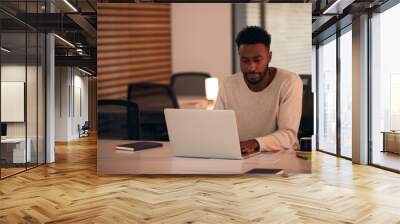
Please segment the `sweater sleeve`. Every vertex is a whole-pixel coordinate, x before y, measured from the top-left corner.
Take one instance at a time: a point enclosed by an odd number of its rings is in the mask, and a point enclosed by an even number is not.
[[[281,93],[279,106],[278,113],[277,130],[270,134],[256,138],[260,146],[261,151],[272,151],[286,149],[290,149],[298,147],[297,135],[301,117],[302,107],[302,99],[303,87],[301,79],[297,75],[289,79],[288,80]]]

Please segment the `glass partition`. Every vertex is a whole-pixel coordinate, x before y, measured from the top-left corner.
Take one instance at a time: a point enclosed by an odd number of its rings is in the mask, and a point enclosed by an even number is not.
[[[331,153],[336,154],[337,143],[336,138],[337,129],[336,118],[336,98],[337,94],[336,85],[336,36],[333,36],[324,43],[319,45],[318,52],[318,100],[318,149],[324,151]]]
[[[0,59],[1,103],[0,107],[1,115],[1,135],[2,137],[0,147],[0,178],[4,178],[11,175],[21,172],[45,162],[45,60],[46,56],[45,49],[45,35],[39,31],[18,19],[27,15],[26,12],[31,13],[37,13],[43,11],[43,6],[44,1],[1,1],[0,6],[4,11],[0,11],[0,37],[1,55]]]
[[[400,32],[396,28],[400,19],[400,3],[393,7],[379,14],[375,14],[371,20],[372,47],[371,52],[372,67],[371,78],[371,112],[371,123],[370,127],[372,146],[372,164],[400,171],[400,102],[398,97],[400,94],[400,64],[398,61],[398,53],[400,50],[399,38],[400,40]]]
[[[340,125],[341,129],[340,134],[341,144],[340,151],[341,155],[348,158],[352,158],[352,37],[351,26],[349,26],[340,37],[340,120],[341,124]]]
[[[30,151],[26,149],[26,131],[25,102],[26,80],[27,69],[26,62],[27,55],[26,52],[26,32],[15,32],[3,33],[1,34],[1,43],[2,49],[7,49],[7,51],[2,50],[1,63],[1,121],[3,125],[6,125],[6,133],[2,137],[1,143],[2,177],[5,177],[22,171],[26,169],[26,162],[27,158],[30,158]]]

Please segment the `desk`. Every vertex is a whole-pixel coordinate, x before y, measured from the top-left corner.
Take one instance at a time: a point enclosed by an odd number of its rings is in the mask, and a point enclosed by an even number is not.
[[[243,174],[254,168],[283,169],[288,173],[311,173],[311,161],[297,158],[294,150],[286,150],[274,153],[268,152],[242,160],[208,159],[174,157],[171,150],[169,142],[163,142],[163,147],[134,152],[118,150],[115,149],[116,145],[129,143],[134,141],[106,140],[98,139],[97,146],[97,170],[98,174]]]
[[[181,96],[177,97],[177,100],[180,108],[185,109],[213,109],[214,105],[214,102],[212,101],[207,100],[205,97],[187,96]]]
[[[28,143],[25,152],[25,138],[7,138],[5,139],[1,139],[2,151],[2,157],[9,163],[25,163],[25,159],[27,158],[27,162],[31,162],[31,145],[32,143],[30,138],[26,139]]]
[[[381,152],[390,152],[398,154],[400,154],[400,132],[398,131],[388,131],[384,132],[380,132],[383,133],[383,151]]]

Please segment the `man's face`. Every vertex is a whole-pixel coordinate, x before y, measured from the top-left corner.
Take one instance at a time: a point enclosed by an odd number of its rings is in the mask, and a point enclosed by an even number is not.
[[[259,43],[260,44],[244,44],[240,45],[239,49],[240,63],[241,71],[242,71],[247,82],[251,84],[257,84],[261,82],[264,78],[266,74],[266,68],[270,61],[272,56],[272,52],[270,52],[268,48],[263,44]]]

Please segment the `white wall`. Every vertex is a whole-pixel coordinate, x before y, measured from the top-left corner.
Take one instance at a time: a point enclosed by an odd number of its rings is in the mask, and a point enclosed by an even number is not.
[[[26,71],[29,74],[36,74],[36,67],[30,66],[25,67],[25,65],[11,64],[1,66],[1,81],[9,81],[26,82]],[[26,122],[8,122],[7,127],[7,137],[25,137],[25,130]],[[28,138],[34,128],[36,131],[36,125],[32,124],[32,120],[36,122],[36,114],[31,113],[32,107],[34,106],[36,109],[36,102],[33,106],[32,104],[30,109],[27,109],[29,113],[27,115],[28,123],[29,121],[28,128]],[[27,88],[28,92],[27,93],[28,98],[26,103],[30,104],[36,97],[36,89]],[[36,85],[36,82],[30,83],[34,81],[29,80],[29,85]],[[6,110],[9,108],[1,108],[1,110]]]
[[[55,106],[55,141],[69,141],[78,138],[78,124],[83,125],[88,119],[88,78],[83,76],[83,74],[76,69],[69,67],[56,67],[56,77]],[[81,104],[82,114],[80,114],[79,107]],[[81,103],[78,102],[80,98]]]
[[[312,36],[312,23],[311,3],[267,3],[265,10],[265,21],[267,30],[271,35],[271,47],[272,55],[271,66],[276,66],[301,74],[311,74]]]
[[[221,3],[188,3],[184,4],[180,3],[174,3],[171,7],[172,39],[172,72],[197,71],[207,72],[216,77],[221,77],[232,73],[232,53],[231,4]]]
[[[70,81],[70,77],[68,76],[69,70],[67,67],[56,67],[55,70],[55,141],[68,141],[68,132],[69,126],[68,122],[69,114],[69,102],[68,88]]]

